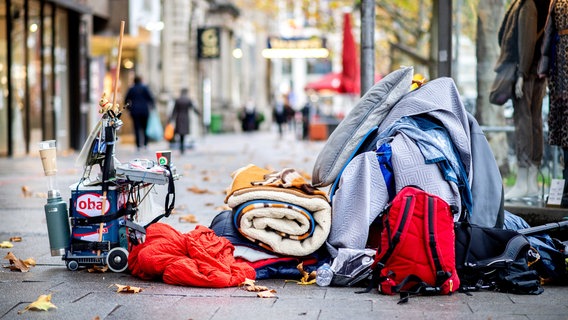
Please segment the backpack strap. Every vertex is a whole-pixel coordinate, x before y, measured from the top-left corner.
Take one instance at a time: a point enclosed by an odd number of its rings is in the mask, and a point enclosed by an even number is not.
[[[503,253],[496,257],[489,259],[479,261],[478,264],[483,265],[487,265],[489,266],[496,263],[500,263],[514,261],[525,246],[530,246],[530,244],[526,237],[520,234],[516,236],[509,240]]]
[[[380,276],[381,271],[384,267],[386,263],[391,256],[397,245],[400,241],[401,236],[405,226],[409,218],[409,214],[413,199],[413,196],[406,196],[405,200],[404,210],[401,219],[401,221],[394,235],[391,238],[392,232],[391,227],[388,218],[384,219],[385,223],[384,227],[387,232],[387,237],[389,241],[389,246],[386,252],[380,260],[376,260],[371,266],[372,271],[373,269],[371,280],[368,286],[365,290],[356,292],[357,293],[366,293],[370,292],[372,288],[376,287],[387,278]],[[384,214],[388,214],[388,210],[392,207],[389,207]]]
[[[443,270],[438,253],[435,232],[436,199],[432,195],[427,195],[428,239],[427,240],[436,271],[436,285],[432,286],[425,282],[419,277],[413,274],[409,275],[396,286],[393,287],[393,292],[400,292],[400,297],[399,304],[408,302],[409,297],[413,295],[433,295],[441,293],[441,286],[445,281],[451,277],[451,273],[443,271]],[[417,283],[412,288],[404,291],[400,291],[408,284],[413,282]]]
[[[436,270],[436,286],[441,286],[451,275],[451,273],[443,271],[443,269],[439,257],[438,253],[434,227],[436,218],[435,216],[436,212],[435,203],[435,198],[429,195],[428,196],[428,230],[429,234],[428,236],[428,240],[430,251]]]

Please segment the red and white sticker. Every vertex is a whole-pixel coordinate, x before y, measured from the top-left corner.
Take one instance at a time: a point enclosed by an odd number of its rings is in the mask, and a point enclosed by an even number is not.
[[[86,193],[81,195],[77,198],[75,208],[78,213],[84,216],[89,217],[97,216],[101,215],[103,208],[103,202],[100,194],[94,193]],[[110,202],[107,197],[105,200],[105,210],[103,214],[107,214],[110,209]]]

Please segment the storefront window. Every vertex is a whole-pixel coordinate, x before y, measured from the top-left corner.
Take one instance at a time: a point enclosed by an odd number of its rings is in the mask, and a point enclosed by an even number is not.
[[[59,150],[65,150],[69,148],[69,124],[67,119],[69,119],[69,87],[68,83],[69,75],[69,71],[67,67],[68,29],[67,31],[68,21],[68,17],[67,12],[61,9],[57,9],[56,14],[55,27],[56,25],[55,42],[54,69],[55,75],[55,94],[53,97],[53,105],[55,117],[56,129],[56,138]]]
[[[6,14],[7,12],[5,3],[0,3],[0,156],[7,156],[8,152],[8,107],[9,107],[7,98],[8,96],[8,85],[7,70],[8,66],[7,55],[7,24]]]
[[[41,33],[44,31],[40,29],[41,24],[40,7],[39,2],[29,1],[28,6],[27,37],[27,50],[28,56],[27,79],[29,106],[28,112],[29,120],[29,151],[34,154],[38,147],[39,142],[43,140],[42,129],[42,91],[41,82],[42,78],[41,69]]]
[[[53,8],[51,4],[44,3],[43,16],[43,31],[42,67],[43,73],[42,86],[43,116],[44,121],[43,125],[44,131],[43,133],[44,139],[55,139],[55,128],[53,102],[53,61],[52,52],[54,48],[53,37]]]
[[[24,2],[23,0],[14,0],[11,2],[10,15],[12,20],[10,37],[11,49],[10,55],[11,59],[11,79],[9,79],[11,84],[10,101],[12,129],[11,136],[14,156],[26,154],[26,138],[28,133],[26,129],[26,66],[25,46],[26,44],[25,38],[26,32]]]

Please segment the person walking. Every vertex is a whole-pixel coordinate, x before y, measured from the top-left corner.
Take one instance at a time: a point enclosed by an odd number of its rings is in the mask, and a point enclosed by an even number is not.
[[[147,86],[143,84],[141,76],[136,75],[134,79],[134,84],[129,89],[125,98],[125,105],[129,105],[129,110],[133,121],[135,138],[137,150],[146,149],[148,141],[148,137],[146,131],[150,110],[154,108],[154,98],[151,92]]]
[[[173,122],[175,127],[174,134],[179,137],[179,149],[181,154],[183,155],[185,151],[185,136],[190,133],[190,116],[189,112],[190,110],[200,116],[200,113],[190,97],[189,96],[189,91],[186,87],[180,90],[180,96],[175,100],[174,107],[170,118],[170,122]]]
[[[277,126],[279,137],[282,138],[283,134],[283,127],[286,123],[288,119],[288,107],[284,100],[285,99],[277,99],[273,111],[273,119]]]

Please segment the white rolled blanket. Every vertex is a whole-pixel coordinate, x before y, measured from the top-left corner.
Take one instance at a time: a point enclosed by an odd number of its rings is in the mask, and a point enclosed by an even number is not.
[[[325,242],[330,231],[331,223],[331,207],[326,194],[315,189],[312,193],[305,192],[306,188],[299,188],[299,184],[283,186],[283,184],[276,185],[257,183],[271,172],[254,166],[247,169],[240,170],[234,178],[233,188],[225,202],[233,209],[235,226],[243,236],[267,249],[280,254],[295,256],[303,256],[311,254],[320,248]],[[243,179],[248,180],[250,183],[244,183]]]

